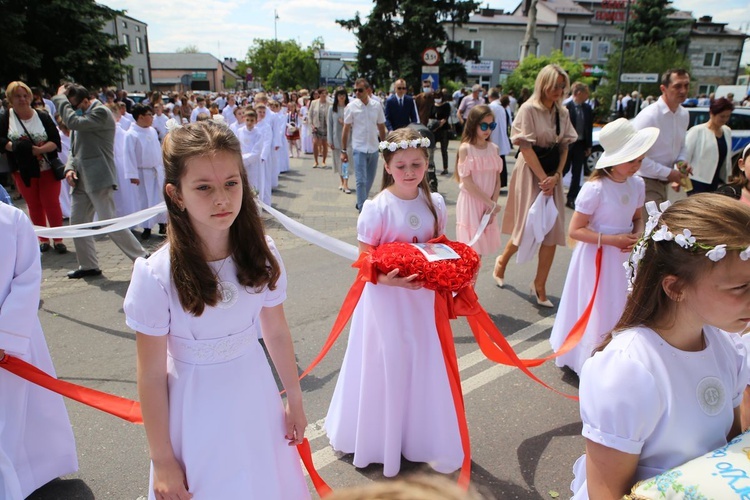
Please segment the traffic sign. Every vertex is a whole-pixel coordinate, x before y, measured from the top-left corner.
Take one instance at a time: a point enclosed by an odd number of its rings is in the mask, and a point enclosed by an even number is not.
[[[424,64],[432,66],[438,64],[440,57],[438,51],[434,48],[426,48],[422,54],[422,59]]]
[[[437,91],[439,88],[439,66],[422,66],[422,71],[421,80],[424,82],[429,81],[433,91]]]
[[[619,80],[623,83],[659,83],[659,73],[622,73]]]

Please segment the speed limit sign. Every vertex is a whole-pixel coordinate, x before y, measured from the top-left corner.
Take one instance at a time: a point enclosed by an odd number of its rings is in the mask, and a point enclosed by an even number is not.
[[[423,51],[422,55],[422,59],[425,65],[434,65],[438,64],[439,60],[439,55],[438,51],[434,48],[428,48]]]

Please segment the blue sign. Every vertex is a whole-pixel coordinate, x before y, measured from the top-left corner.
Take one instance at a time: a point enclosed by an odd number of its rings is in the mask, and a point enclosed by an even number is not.
[[[421,79],[422,82],[426,81],[430,81],[433,91],[437,91],[439,88],[439,74],[436,72],[422,72]]]

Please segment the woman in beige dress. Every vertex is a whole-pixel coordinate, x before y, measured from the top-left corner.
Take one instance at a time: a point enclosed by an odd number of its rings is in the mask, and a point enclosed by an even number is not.
[[[569,86],[569,77],[559,65],[551,64],[543,68],[537,76],[533,95],[519,109],[512,126],[511,141],[520,149],[510,181],[507,205],[502,221],[501,232],[512,235],[503,252],[496,260],[493,275],[498,286],[503,288],[505,270],[510,259],[518,250],[530,208],[540,193],[553,197],[558,213],[557,220],[544,239],[539,249],[537,273],[529,288],[538,305],[545,307],[553,307],[546,294],[546,283],[553,261],[557,244],[563,247],[566,243],[564,229],[564,199],[562,185],[562,172],[567,159],[568,145],[577,139],[576,132],[570,121],[567,108],[562,105],[562,99]],[[559,160],[556,171],[550,175],[546,174],[532,146],[549,147],[556,143],[559,149]],[[559,116],[559,132],[557,132],[556,117]]]

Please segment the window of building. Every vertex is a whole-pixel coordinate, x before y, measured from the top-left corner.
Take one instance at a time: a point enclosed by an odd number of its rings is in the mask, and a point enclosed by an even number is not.
[[[132,68],[128,68],[126,72],[127,82],[129,85],[133,85],[134,83],[134,79],[133,70]]]
[[[580,58],[586,60],[592,59],[593,51],[593,37],[590,35],[581,35],[580,52]]]
[[[698,93],[699,95],[704,94],[708,95],[716,90],[716,85],[713,85],[708,84],[704,85],[699,85],[698,89]]]
[[[123,20],[122,21],[122,27],[126,29],[128,28],[128,24],[127,21]]]
[[[145,85],[146,84],[146,80],[145,69],[141,68],[139,68],[139,82],[140,84]]]
[[[142,41],[141,37],[137,37],[135,38],[136,46],[136,51],[137,53],[142,54],[143,52]]]
[[[597,55],[597,60],[602,61],[606,60],[610,52],[610,43],[608,37],[598,36]]]
[[[564,56],[572,58],[575,57],[576,41],[577,35],[564,35],[563,42],[563,48],[562,48]]]
[[[134,25],[134,28],[136,32],[140,32],[140,26],[138,25]]]
[[[126,47],[130,48],[130,42],[129,35],[127,34],[123,34],[123,45],[128,46]]]
[[[479,29],[477,28],[469,28],[469,33],[478,33]]]
[[[709,52],[704,54],[703,66],[716,67],[720,66],[721,60],[721,53],[717,52],[713,53]]]
[[[461,42],[469,49],[474,49],[477,53],[480,58],[482,55],[482,41],[480,40],[465,40]]]

